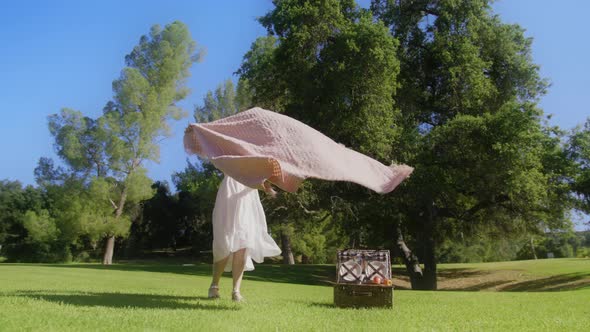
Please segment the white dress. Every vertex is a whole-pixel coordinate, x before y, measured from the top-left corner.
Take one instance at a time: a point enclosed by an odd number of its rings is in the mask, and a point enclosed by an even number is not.
[[[246,248],[246,258],[245,271],[255,270],[252,260],[262,264],[264,257],[277,256],[282,252],[268,232],[265,215],[259,197],[258,190],[246,186],[226,175],[220,185],[216,198],[215,206],[213,212],[213,258],[216,262],[243,248]],[[230,256],[224,270],[228,273],[232,268],[232,257]]]

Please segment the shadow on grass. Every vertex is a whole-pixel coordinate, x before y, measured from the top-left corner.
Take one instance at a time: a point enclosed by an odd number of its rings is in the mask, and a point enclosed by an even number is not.
[[[312,285],[330,285],[335,279],[335,267],[332,265],[286,265],[264,264],[257,264],[255,270],[247,272],[243,275],[245,280]],[[132,271],[145,272],[168,273],[198,276],[211,276],[211,264],[198,264],[187,266],[156,263],[134,263],[132,264],[115,264],[111,265],[89,264],[14,264],[17,266],[38,266],[61,268],[72,268],[89,269],[111,271],[123,271],[127,272]],[[231,273],[225,273],[225,275],[231,275]],[[2,264],[5,265],[13,265],[11,264]]]
[[[458,268],[450,268],[446,269],[437,271],[437,275],[438,279],[458,279],[465,278],[474,277],[487,274],[487,271],[471,269],[463,268],[464,269]],[[408,277],[407,270],[399,267],[393,267],[392,272],[393,276],[399,276]]]
[[[308,306],[311,307],[321,308],[328,309],[351,309],[349,308],[341,308],[337,306],[333,303],[319,302],[310,302],[312,303],[307,302]]]
[[[239,306],[226,305],[217,301],[209,299],[205,297],[192,296],[174,296],[150,294],[116,293],[75,292],[56,292],[39,290],[41,291],[19,291],[7,293],[0,293],[0,296],[14,296],[65,304],[79,306],[95,307],[96,306],[118,308],[143,308],[166,309],[185,309],[208,310],[239,310]]]
[[[525,292],[528,291],[546,291],[548,292],[574,290],[586,288],[590,288],[590,273],[586,274],[575,273],[573,274],[568,274],[548,277],[544,278],[525,281],[508,285],[502,288],[503,291]]]
[[[457,289],[447,289],[450,291],[478,291],[494,289],[500,288],[501,290],[501,286],[511,282],[510,280],[496,280],[494,281],[489,281],[483,282]]]
[[[306,304],[310,307],[320,308],[324,309],[343,310],[352,310],[350,311],[357,310],[391,310],[391,307],[339,307],[334,304],[335,303],[317,302],[306,302]]]
[[[575,273],[544,277],[528,277],[528,280],[519,280],[509,279],[503,275],[494,276],[497,271],[478,270],[472,269],[450,268],[449,269],[439,270],[437,276],[439,282],[455,282],[460,283],[464,280],[472,279],[473,280],[484,279],[474,283],[467,281],[465,285],[446,289],[438,289],[442,291],[477,291],[490,290],[501,291],[524,292],[544,292],[569,291],[590,288],[590,272]],[[409,277],[404,269],[394,268],[393,273],[405,281],[409,282]],[[400,290],[407,289],[403,287],[395,287]]]

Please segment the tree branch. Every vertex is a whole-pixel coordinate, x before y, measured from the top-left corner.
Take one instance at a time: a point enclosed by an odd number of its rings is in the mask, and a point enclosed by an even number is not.
[[[109,198],[109,200],[115,210],[119,209],[118,208],[114,201],[113,200]]]

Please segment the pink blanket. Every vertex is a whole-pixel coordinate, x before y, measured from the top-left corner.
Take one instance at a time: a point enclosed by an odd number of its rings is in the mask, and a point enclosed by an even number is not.
[[[259,108],[252,109],[209,123],[196,123],[189,125],[185,132],[184,141],[185,150],[190,154],[197,154],[208,159],[221,171],[247,186],[272,191],[266,180],[286,191],[294,193],[305,178],[355,182],[382,194],[390,192],[402,181],[412,173],[413,168],[405,165],[395,165],[387,166],[367,156],[347,148],[301,122],[286,116]]]

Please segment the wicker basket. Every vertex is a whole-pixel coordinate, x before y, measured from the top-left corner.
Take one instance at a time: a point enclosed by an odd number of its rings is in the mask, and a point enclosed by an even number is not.
[[[343,307],[392,307],[393,303],[393,287],[381,284],[377,284],[373,283],[373,278],[378,277],[382,280],[391,280],[391,267],[390,254],[388,250],[366,250],[348,249],[338,251],[337,276],[337,283],[334,287],[334,302],[336,306]]]

